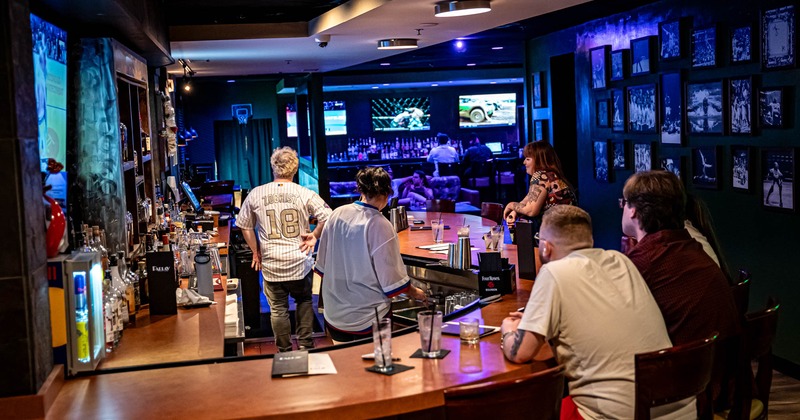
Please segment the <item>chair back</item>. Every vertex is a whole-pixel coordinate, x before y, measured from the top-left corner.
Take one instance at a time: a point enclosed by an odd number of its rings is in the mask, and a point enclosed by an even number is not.
[[[455,213],[455,201],[447,199],[434,199],[432,200],[426,200],[426,211],[431,212]]]
[[[744,320],[745,315],[748,309],[749,301],[750,279],[748,274],[748,277],[742,280],[740,276],[740,282],[732,286],[731,285],[731,290],[739,317],[740,320]]]
[[[494,221],[498,225],[502,224],[503,218],[504,207],[501,203],[485,202],[481,202],[481,217]]]
[[[714,356],[714,345],[718,333],[713,333],[710,337],[675,347],[635,355],[635,420],[650,419],[650,408],[662,405],[705,393],[708,401],[712,400],[709,385],[712,375]],[[707,404],[707,413],[701,413],[701,418],[710,418],[711,412],[711,405]]]
[[[768,413],[769,396],[771,387],[773,369],[772,362],[772,345],[777,331],[778,313],[780,304],[777,300],[770,298],[766,309],[747,315],[745,323],[746,351],[749,360],[756,361],[758,365],[755,378],[755,388],[753,396],[758,398],[763,405],[763,412]],[[750,412],[748,407],[744,412]]]
[[[448,163],[442,163],[440,162],[437,164],[438,168],[438,176],[449,176],[453,175],[461,177],[461,167],[458,162]]]
[[[494,174],[494,163],[493,159],[481,162],[471,162],[469,166],[465,171],[464,177],[465,176],[467,185],[472,188],[479,188],[494,187],[496,180]]]
[[[559,418],[561,401],[564,390],[564,366],[560,365],[547,370],[525,375],[521,377],[480,383],[450,388],[444,391],[446,419],[491,418],[522,418],[534,420],[554,420]]]

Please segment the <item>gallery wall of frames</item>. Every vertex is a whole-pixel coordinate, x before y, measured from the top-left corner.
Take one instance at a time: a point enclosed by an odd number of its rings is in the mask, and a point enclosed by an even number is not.
[[[790,264],[800,252],[796,234],[781,238],[778,232],[800,232],[795,183],[800,135],[797,112],[800,75],[797,64],[796,6],[789,2],[707,1],[664,1],[593,21],[528,42],[529,85],[533,93],[538,79],[550,98],[560,92],[548,83],[550,57],[575,53],[575,69],[579,179],[571,181],[578,186],[580,204],[592,215],[597,247],[620,249],[620,211],[616,203],[630,174],[655,168],[673,171],[683,182],[688,192],[705,201],[712,213],[725,256],[732,268],[749,268],[760,281],[753,283],[752,308],[761,307],[769,294],[791,302],[800,299],[800,285],[783,280],[800,278],[800,268]],[[775,352],[795,366],[800,366],[800,337],[780,333]],[[781,315],[789,323],[800,323],[800,309],[794,308]],[[559,132],[571,127],[552,127],[552,142],[559,142]],[[537,101],[534,93],[528,101]]]

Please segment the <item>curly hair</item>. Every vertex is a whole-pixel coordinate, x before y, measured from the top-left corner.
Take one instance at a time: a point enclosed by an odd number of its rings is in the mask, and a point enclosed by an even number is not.
[[[681,181],[672,172],[659,170],[636,173],[629,177],[623,188],[623,197],[629,204],[635,208],[640,228],[649,234],[668,229],[682,229],[684,225],[686,197]]]
[[[381,167],[367,167],[358,171],[356,177],[357,191],[367,198],[373,198],[380,195],[385,195],[390,196],[393,192],[391,184],[391,178],[387,172]]]
[[[272,154],[270,161],[273,173],[276,178],[292,179],[298,170],[299,162],[296,151],[288,146],[284,146],[275,149]]]

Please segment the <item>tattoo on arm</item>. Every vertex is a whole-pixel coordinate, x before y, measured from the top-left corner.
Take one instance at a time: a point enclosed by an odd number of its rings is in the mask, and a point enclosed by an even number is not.
[[[517,329],[514,335],[514,342],[510,350],[510,357],[512,360],[516,358],[526,332],[525,330]]]
[[[532,202],[536,202],[540,195],[543,190],[543,188],[535,184],[529,191],[525,198],[521,202],[514,205],[513,210],[517,212],[517,213],[521,213],[521,211],[528,203]]]

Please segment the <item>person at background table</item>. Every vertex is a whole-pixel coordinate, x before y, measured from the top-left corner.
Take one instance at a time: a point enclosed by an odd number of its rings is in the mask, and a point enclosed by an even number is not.
[[[634,354],[672,347],[661,312],[644,280],[630,260],[618,251],[593,248],[591,217],[583,209],[569,205],[560,205],[545,211],[539,233],[538,246],[543,265],[537,277],[524,313],[514,312],[501,323],[501,344],[505,358],[514,363],[529,363],[546,343],[552,343],[558,363],[565,365],[570,395],[562,401],[561,419],[598,418],[629,419],[634,417],[635,375]],[[653,410],[653,418],[668,414],[667,418],[689,417],[695,413],[694,397]]]
[[[472,163],[485,163],[493,158],[493,152],[485,145],[483,143],[477,134],[473,132],[469,136],[469,143],[471,146],[467,148],[463,157],[462,162],[466,168],[464,171],[464,178],[470,178],[472,175]],[[487,171],[486,176],[491,176]],[[475,174],[479,176],[483,174]]]
[[[295,300],[298,343],[301,349],[314,348],[312,333],[314,315],[312,305],[312,274],[313,259],[311,253],[332,210],[318,194],[293,182],[298,166],[297,152],[288,147],[274,149],[270,161],[275,181],[256,187],[250,192],[242,205],[236,222],[253,254],[251,266],[263,275],[263,288],[271,310],[270,319],[279,352],[292,351],[291,330],[289,315],[289,295]],[[316,217],[317,223],[313,232],[309,232],[309,217]],[[258,225],[258,244],[253,230]]]
[[[455,148],[449,145],[450,137],[443,133],[438,133],[437,136],[438,146],[432,148],[427,158],[427,162],[436,163],[436,168],[432,176],[439,176],[438,163],[457,163],[459,160],[459,155]]]
[[[509,202],[504,209],[504,217],[509,225],[513,224],[519,215],[534,219],[537,223],[537,228],[541,221],[541,213],[556,205],[577,205],[577,199],[573,188],[569,182],[564,178],[560,160],[552,146],[546,141],[537,141],[526,144],[523,151],[526,172],[531,176],[528,194],[519,202]]]
[[[435,198],[427,176],[423,170],[416,170],[410,179],[402,185],[402,191],[399,197],[398,204],[400,205],[425,204],[427,200],[431,200]]]
[[[357,189],[361,195],[360,200],[336,209],[329,219],[320,239],[315,269],[322,279],[321,294],[325,309],[324,314],[326,328],[334,342],[346,342],[371,336],[371,329],[376,307],[380,318],[390,313],[392,297],[404,293],[415,299],[426,301],[426,296],[422,290],[412,285],[401,256],[397,234],[389,221],[380,212],[387,204],[392,191],[390,176],[380,167],[367,167],[359,171],[356,176]]]

